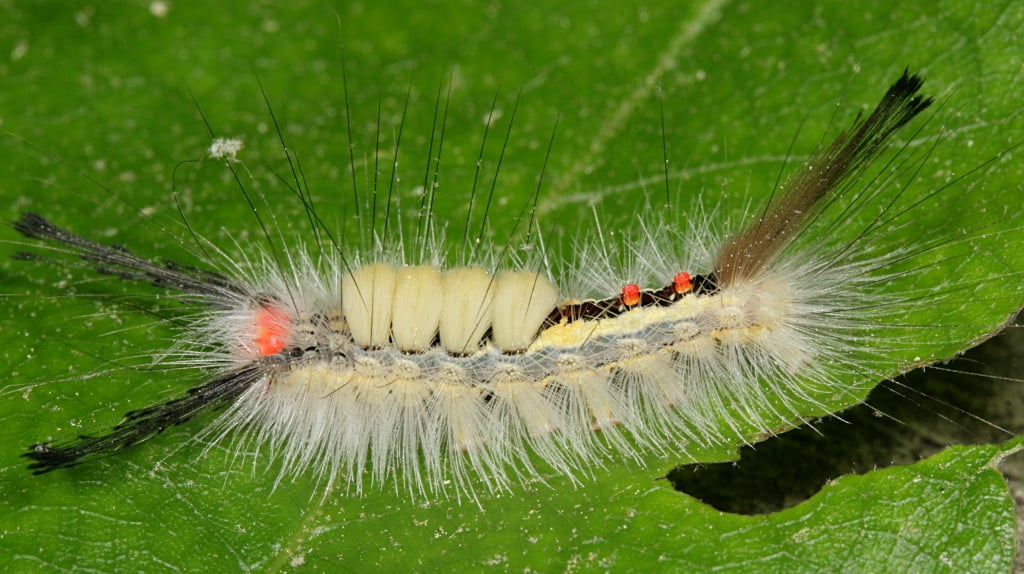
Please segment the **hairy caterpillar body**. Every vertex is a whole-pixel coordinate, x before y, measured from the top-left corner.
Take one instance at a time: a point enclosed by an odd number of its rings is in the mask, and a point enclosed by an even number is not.
[[[539,254],[511,266],[497,256],[491,263],[446,267],[427,257],[417,261],[352,253],[340,242],[311,257],[296,251],[283,258],[267,253],[213,272],[146,260],[123,248],[90,241],[31,213],[14,224],[22,235],[45,242],[54,250],[75,255],[100,272],[177,290],[206,310],[190,319],[182,338],[193,345],[178,352],[211,373],[207,381],[176,400],[128,413],[125,421],[104,434],[34,445],[25,454],[37,474],[70,467],[135,445],[208,409],[224,410],[202,434],[216,442],[244,437],[282,461],[281,474],[310,471],[359,493],[366,484],[397,483],[415,497],[507,489],[514,482],[554,472],[577,479],[608,459],[639,458],[645,453],[681,453],[691,444],[714,444],[742,431],[719,416],[723,407],[746,414],[748,424],[772,432],[761,419],[765,407],[798,424],[801,415],[774,396],[811,397],[842,392],[841,373],[892,373],[883,352],[902,345],[898,337],[877,341],[873,330],[920,293],[888,293],[884,287],[892,279],[930,271],[924,260],[939,240],[882,252],[866,239],[905,222],[906,210],[890,175],[864,176],[891,136],[930,105],[918,76],[906,73],[887,90],[878,107],[813,155],[745,229],[725,238],[700,225],[646,225],[634,240],[638,244],[632,276],[622,278],[611,257],[586,249],[574,269],[549,269]],[[828,244],[829,223],[819,217],[829,207],[853,212],[878,197],[892,198],[853,240]],[[622,288],[615,296],[568,297],[565,285],[580,276]]]

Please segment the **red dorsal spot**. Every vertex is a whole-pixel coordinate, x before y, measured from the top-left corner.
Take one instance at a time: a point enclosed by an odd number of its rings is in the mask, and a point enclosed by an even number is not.
[[[622,294],[621,299],[623,304],[630,307],[638,305],[641,300],[641,294],[639,286],[635,284],[628,284],[622,288]]]
[[[286,346],[290,335],[291,321],[289,314],[280,308],[266,307],[261,307],[256,310],[254,321],[255,329],[255,342],[259,355],[264,356],[274,355],[282,351]]]
[[[678,272],[673,279],[673,286],[676,294],[683,294],[690,291],[693,287],[692,279],[690,274],[686,272]]]

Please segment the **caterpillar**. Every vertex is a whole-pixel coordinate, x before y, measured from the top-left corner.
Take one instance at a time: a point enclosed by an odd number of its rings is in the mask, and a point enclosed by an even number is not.
[[[904,71],[872,110],[820,148],[779,187],[742,230],[726,235],[704,223],[646,222],[618,253],[601,236],[577,248],[578,258],[556,269],[543,254],[540,238],[529,243],[535,248],[525,255],[520,250],[473,249],[474,261],[449,266],[428,214],[415,236],[419,249],[403,250],[404,239],[386,227],[359,246],[349,245],[324,224],[311,201],[300,194],[316,238],[314,251],[261,249],[248,244],[244,261],[233,260],[215,243],[195,235],[202,252],[212,254],[209,269],[151,260],[126,248],[87,239],[35,213],[26,213],[13,226],[27,240],[38,241],[49,253],[21,252],[24,261],[73,256],[95,272],[176,292],[199,311],[180,322],[181,344],[165,360],[184,362],[207,377],[179,398],[125,414],[125,421],[103,433],[32,445],[24,455],[38,475],[75,466],[135,446],[206,411],[220,411],[215,420],[195,433],[215,443],[253,444],[255,451],[280,461],[279,481],[296,472],[322,476],[326,492],[338,484],[360,494],[369,486],[393,485],[416,499],[509,490],[516,483],[554,473],[578,482],[608,461],[683,454],[737,436],[780,431],[769,420],[788,420],[793,426],[806,422],[795,402],[862,391],[846,387],[847,373],[878,381],[931,358],[908,362],[894,357],[913,348],[912,334],[930,326],[899,322],[901,310],[914,305],[961,306],[966,296],[940,284],[894,292],[888,286],[910,278],[932,278],[935,257],[970,257],[972,234],[958,241],[964,252],[956,256],[939,253],[950,238],[924,238],[920,243],[895,247],[879,238],[904,229],[920,202],[903,202],[903,179],[923,165],[906,147],[880,168],[875,164],[894,134],[928,109],[935,100],[921,94],[923,78]],[[837,238],[838,221],[858,220],[858,231]],[[238,149],[219,139],[215,155],[228,159]],[[271,246],[281,233],[259,222]]]

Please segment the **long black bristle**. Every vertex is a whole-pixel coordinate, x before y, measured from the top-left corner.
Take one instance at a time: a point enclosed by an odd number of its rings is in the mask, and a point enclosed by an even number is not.
[[[254,363],[242,369],[226,372],[201,385],[189,390],[185,396],[158,405],[127,413],[124,421],[103,434],[96,436],[82,435],[65,443],[39,443],[31,446],[22,456],[33,461],[28,467],[35,474],[44,474],[55,470],[69,468],[131,447],[161,433],[168,428],[185,423],[204,411],[221,409],[231,404],[247,389],[261,379],[266,370],[262,365]]]

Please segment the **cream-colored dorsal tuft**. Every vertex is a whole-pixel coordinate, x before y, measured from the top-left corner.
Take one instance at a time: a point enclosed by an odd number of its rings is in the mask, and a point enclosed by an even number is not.
[[[493,312],[493,339],[498,348],[505,352],[516,352],[525,350],[533,341],[545,319],[559,301],[558,289],[543,275],[528,271],[508,271],[497,275]]]
[[[441,303],[442,311],[439,324],[441,344],[449,353],[460,354],[471,352],[476,348],[491,324],[492,310],[495,288],[493,277],[481,267],[465,267],[449,270],[442,275],[442,289],[443,295]]]
[[[397,270],[397,279],[393,305],[392,336],[394,343],[400,350],[410,352],[423,352],[429,349],[437,333],[442,312],[442,288],[441,273],[436,267],[428,265],[421,265],[401,268]]]
[[[391,265],[380,263],[357,269],[345,275],[342,281],[342,309],[348,323],[353,341],[358,345],[365,348],[385,347],[390,342],[391,324],[396,282],[396,271]]]

